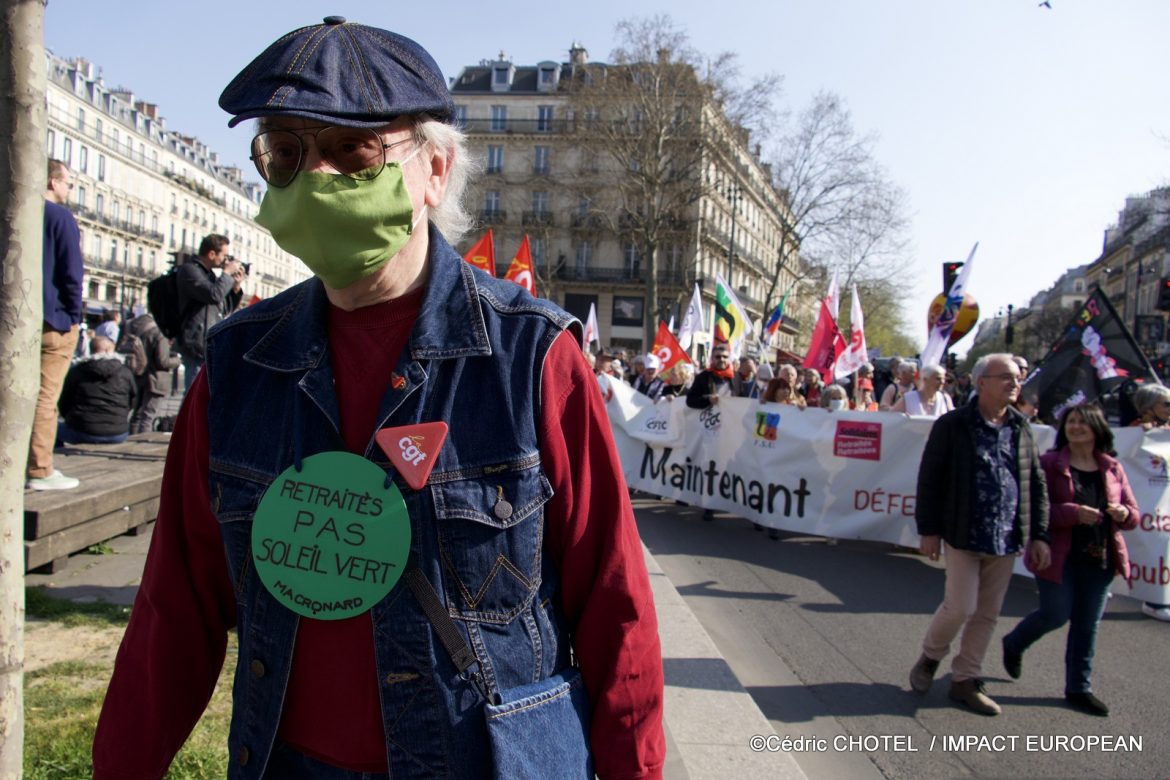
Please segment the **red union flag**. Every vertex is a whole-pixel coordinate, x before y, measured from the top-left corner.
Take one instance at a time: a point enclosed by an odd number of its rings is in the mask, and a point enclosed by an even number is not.
[[[531,257],[529,238],[526,233],[514,258],[504,278],[514,282],[528,290],[531,295],[536,296],[536,290],[534,274],[534,268]]]
[[[665,322],[660,321],[654,344],[651,352],[662,360],[661,372],[664,374],[679,362],[692,362],[677,340],[673,335]]]
[[[845,342],[830,311],[830,299],[827,297],[821,301],[820,314],[812,335],[803,367],[816,369],[827,382],[831,382],[834,367],[839,357],[846,347]]]
[[[496,275],[494,246],[492,231],[490,227],[486,232],[468,251],[464,258],[466,262],[494,276]]]

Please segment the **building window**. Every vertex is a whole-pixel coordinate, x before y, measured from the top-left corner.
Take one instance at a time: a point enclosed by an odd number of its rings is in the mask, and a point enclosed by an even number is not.
[[[486,213],[493,214],[498,213],[501,209],[501,201],[500,192],[496,190],[489,190],[485,192],[484,209]]]
[[[117,298],[117,287],[112,283],[107,283],[105,287],[105,300],[109,302],[114,302]]]
[[[144,266],[144,251],[140,246],[137,250],[137,254],[136,258],[137,262],[137,267],[141,270]]]
[[[103,154],[99,154],[98,159],[98,166],[97,177],[100,182],[105,180],[106,157]]]
[[[103,122],[100,117],[95,119],[95,138],[100,141],[102,140],[103,126]]]
[[[104,194],[98,193],[96,197],[95,210],[98,216],[104,216]]]
[[[550,167],[550,146],[534,146],[534,151],[533,174],[548,174]]]
[[[109,257],[111,263],[116,263],[118,258],[118,243],[117,239],[111,239],[110,244],[110,253]]]
[[[539,218],[550,213],[550,200],[548,191],[533,191],[532,196],[532,210]]]
[[[643,323],[644,298],[632,296],[614,296],[613,303],[612,324],[616,326],[622,326],[641,327]]]
[[[77,129],[84,131],[85,125],[86,114],[84,108],[78,108],[77,117]]]
[[[95,300],[99,298],[100,289],[99,284],[96,280],[90,279],[88,283],[88,297]]]
[[[55,133],[52,129],[47,130],[46,143],[47,155],[51,158],[53,158],[55,154]]]
[[[584,270],[590,266],[592,258],[592,243],[586,239],[578,243],[576,250],[576,265],[579,270]]]
[[[507,130],[507,107],[503,105],[491,105],[491,119],[490,130],[494,132],[501,132]]]
[[[554,106],[548,105],[542,105],[538,107],[537,131],[542,132],[550,132],[553,128]]]
[[[79,170],[83,173],[88,173],[88,149],[85,145],[80,145],[79,150]]]
[[[541,91],[550,91],[554,89],[556,85],[556,67],[551,66],[541,66],[539,72],[539,80],[538,89]]]
[[[1084,280],[1079,278],[1074,280],[1074,284],[1073,287],[1074,293],[1080,293],[1084,291]]]
[[[72,167],[72,140],[66,136],[63,140],[62,160],[67,166]]]
[[[638,246],[635,242],[627,242],[623,248],[623,253],[626,269],[631,277],[637,277],[640,272],[640,254]]]
[[[78,186],[76,189],[76,200],[78,207],[85,208],[87,204],[87,192],[85,186]]]
[[[487,173],[492,174],[498,174],[502,172],[504,156],[504,147],[501,145],[489,145],[487,156]]]
[[[467,119],[467,106],[465,105],[456,104],[454,107],[454,113],[453,117],[454,123],[457,127],[464,128],[466,127]]]
[[[542,239],[538,238],[530,237],[529,241],[530,245],[530,252],[534,267],[541,267],[544,263],[544,243]]]

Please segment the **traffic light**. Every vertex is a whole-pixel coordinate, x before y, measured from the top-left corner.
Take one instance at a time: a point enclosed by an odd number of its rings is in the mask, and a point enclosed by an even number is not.
[[[1160,283],[1159,287],[1159,291],[1156,308],[1162,311],[1170,311],[1170,278],[1163,278]]]
[[[947,262],[943,264],[943,294],[948,295],[960,270],[964,264],[963,262]]]

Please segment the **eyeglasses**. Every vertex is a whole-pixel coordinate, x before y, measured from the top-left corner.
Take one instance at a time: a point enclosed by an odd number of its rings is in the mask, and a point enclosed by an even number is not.
[[[373,129],[338,126],[320,126],[290,130],[271,130],[259,133],[252,140],[250,157],[264,181],[271,186],[281,188],[288,186],[294,180],[304,161],[306,151],[304,136],[312,136],[322,159],[339,173],[355,180],[372,180],[380,174],[386,165],[386,151],[414,139],[408,138],[389,144],[383,143],[382,137]]]
[[[66,187],[70,190],[74,190],[74,183],[71,181],[67,182],[63,179],[58,178],[53,180],[53,181],[65,184]]]
[[[983,378],[1001,381],[1009,381],[1013,384],[1021,384],[1021,376],[1007,372],[1004,373],[996,374],[985,374]]]

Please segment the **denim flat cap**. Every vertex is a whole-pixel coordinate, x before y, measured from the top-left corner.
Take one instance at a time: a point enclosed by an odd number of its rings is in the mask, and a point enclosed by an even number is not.
[[[347,22],[342,16],[325,17],[324,23],[295,30],[274,42],[231,81],[219,98],[219,106],[232,115],[229,128],[249,118],[280,115],[312,119],[351,126],[378,127],[402,115],[426,113],[445,121],[453,115],[453,104],[444,77],[432,57],[413,40],[385,30]]]

